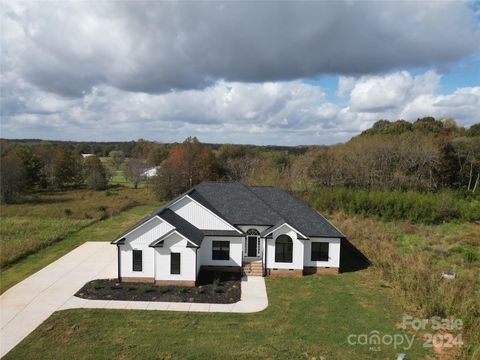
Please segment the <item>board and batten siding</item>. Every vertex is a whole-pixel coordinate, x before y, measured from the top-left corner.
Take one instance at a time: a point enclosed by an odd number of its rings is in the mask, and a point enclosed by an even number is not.
[[[304,265],[310,267],[334,267],[338,268],[340,265],[340,238],[318,238],[312,237],[309,241],[305,241],[305,250]],[[329,257],[328,261],[311,261],[311,244],[314,242],[325,242],[329,243]]]
[[[294,269],[303,270],[304,264],[304,245],[306,241],[304,240],[297,239],[297,234],[289,226],[283,225],[276,230],[275,230],[273,234],[273,238],[267,238],[267,263],[266,267],[272,269],[274,268],[279,269]],[[285,234],[291,237],[293,244],[293,250],[292,261],[291,263],[275,262],[275,242],[276,238],[283,234]]]
[[[207,209],[190,198],[186,196],[170,206],[170,209],[199,229],[206,230],[234,230],[236,229],[222,219]]]
[[[187,240],[182,236],[176,233],[173,233],[166,237],[163,244],[163,247],[158,247],[154,248],[155,256],[155,280],[182,281],[195,281],[197,272],[196,265],[196,248],[187,247]],[[180,253],[180,274],[171,274],[171,252],[176,253]]]
[[[125,244],[119,245],[120,253],[121,277],[127,277],[154,278],[154,249],[149,247],[150,243],[151,243],[172,229],[172,226],[159,218],[155,217],[137,228],[133,231],[125,236]],[[133,271],[133,250],[142,250],[142,271]]]
[[[243,252],[243,245],[244,237],[222,237],[208,236],[203,239],[201,246],[198,251],[198,258],[201,266],[233,266],[237,267],[242,266]],[[212,241],[230,241],[230,260],[212,260]]]

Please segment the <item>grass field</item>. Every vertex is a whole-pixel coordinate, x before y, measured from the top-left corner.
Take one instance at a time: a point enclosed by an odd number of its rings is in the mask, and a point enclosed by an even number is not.
[[[386,345],[371,350],[368,346],[350,345],[347,341],[349,335],[367,334],[375,330],[382,334],[404,334],[394,325],[402,320],[402,312],[391,289],[382,288],[370,270],[340,275],[315,275],[302,278],[267,278],[269,305],[265,311],[252,314],[229,314],[102,310],[73,310],[58,312],[52,316],[4,358],[17,359],[31,357],[33,353],[39,359],[252,359],[393,359],[403,350]],[[425,356],[421,341],[416,341],[412,349],[407,351],[411,360]]]
[[[96,222],[76,232],[72,232],[60,241],[54,243],[47,247],[39,249],[38,251],[24,258],[10,266],[0,270],[0,294],[23,279],[64,255],[86,241],[111,241],[116,236],[122,232],[131,225],[136,222],[159,205],[144,205],[132,208],[110,218]]]
[[[124,228],[123,220],[128,222],[131,219],[120,217],[114,221],[120,221],[117,227],[108,224],[110,219],[131,209],[144,205],[154,207],[155,202],[152,196],[144,189],[132,189],[118,187],[103,191],[75,190],[71,191],[48,193],[38,193],[25,197],[21,203],[1,206],[0,227],[0,266],[2,278],[0,288],[4,290],[9,282],[8,267],[29,255],[32,256],[39,251],[70,239],[84,240],[98,240],[89,233],[93,228],[106,232],[108,235],[115,236],[114,232],[120,233]],[[140,214],[133,217],[139,218],[145,215],[145,209],[140,209]],[[103,221],[96,227],[94,225],[99,221]],[[102,240],[110,240],[103,237]],[[61,243],[60,247],[66,245]]]
[[[478,269],[480,265],[480,225],[472,223],[447,223],[436,225],[411,224],[407,222],[387,222],[337,213],[326,216],[346,234],[350,241],[368,257],[373,265],[368,269],[336,276],[311,276],[300,279],[267,279],[270,305],[266,311],[255,315],[191,314],[129,311],[76,310],[56,313],[6,358],[21,358],[33,353],[38,358],[224,358],[317,358],[393,358],[396,353],[388,347],[377,353],[363,348],[349,346],[346,341],[349,332],[358,334],[377,330],[383,333],[395,333],[394,324],[400,322],[402,313],[420,317],[440,316],[461,318],[465,325],[463,332],[466,345],[461,352],[451,354],[468,360],[480,356],[480,309]],[[1,270],[1,292],[58,258],[85,241],[109,241],[157,206],[146,191],[121,188],[105,192],[78,191],[37,195],[37,201],[2,207],[2,246],[8,242],[3,240],[3,234],[17,233],[23,236],[44,232],[57,221],[66,233],[47,247],[39,246],[34,253]],[[441,278],[441,271],[455,271],[459,276],[452,283]],[[423,355],[418,343],[410,359]],[[20,215],[34,222],[31,226],[17,219]],[[87,212],[96,215],[88,219],[81,215]],[[8,229],[3,229],[3,224],[14,224]],[[73,212],[66,215],[65,208],[70,208]],[[78,223],[79,228],[69,226]]]

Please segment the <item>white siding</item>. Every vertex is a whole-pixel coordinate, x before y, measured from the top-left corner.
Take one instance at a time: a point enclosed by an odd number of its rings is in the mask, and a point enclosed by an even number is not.
[[[340,238],[312,238],[308,241],[305,241],[305,253],[304,262],[305,266],[320,267],[339,267],[340,263]],[[329,261],[311,261],[311,242],[329,242]]]
[[[187,243],[187,240],[177,233],[173,233],[167,237],[164,241],[163,247],[158,247],[154,249],[155,253],[155,280],[186,281],[196,281],[196,266],[195,262],[196,252],[195,248],[186,247]],[[180,274],[171,274],[170,264],[171,258],[170,254],[173,252],[176,253],[180,253]]]
[[[211,266],[242,266],[243,250],[243,245],[244,237],[216,237],[210,236],[204,238],[202,242],[201,247],[198,251],[200,265]],[[230,241],[230,260],[212,260],[212,240],[225,241]]]
[[[273,238],[267,239],[267,268],[290,269],[303,269],[304,265],[304,244],[306,241],[297,239],[297,234],[289,226],[284,225],[279,228],[272,234]],[[279,263],[275,262],[275,242],[276,238],[283,234],[285,234],[291,237],[293,242],[293,250],[292,263]]]
[[[235,228],[213,213],[186,196],[171,206],[170,209],[183,218],[198,228],[204,230],[206,229],[211,230],[235,230]]]
[[[153,218],[153,219],[142,225],[133,231],[125,237],[125,244],[120,246],[120,251],[121,277],[154,277],[154,249],[149,247],[149,244],[172,229],[170,225],[158,218]],[[142,271],[133,271],[133,249],[138,250],[142,250]]]

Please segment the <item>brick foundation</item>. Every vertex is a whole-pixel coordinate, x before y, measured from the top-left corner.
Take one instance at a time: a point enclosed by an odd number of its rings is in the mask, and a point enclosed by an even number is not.
[[[122,282],[139,282],[150,283],[154,283],[154,278],[146,277],[121,277],[120,280]]]
[[[271,268],[267,269],[267,275],[272,276],[289,276],[302,277],[303,275],[303,270],[299,269],[280,269]]]
[[[195,281],[191,281],[171,280],[155,280],[154,284],[156,285],[163,286],[180,286],[191,287],[195,287]]]
[[[233,272],[241,272],[241,267],[235,266],[201,266],[201,270],[212,271]]]
[[[318,273],[337,274],[339,273],[339,268],[329,267],[304,267],[303,274],[306,275]]]

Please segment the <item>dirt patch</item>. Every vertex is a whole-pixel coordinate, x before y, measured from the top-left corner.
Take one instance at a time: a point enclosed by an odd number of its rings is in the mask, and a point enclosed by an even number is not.
[[[158,286],[146,283],[136,283],[132,282],[124,283],[120,283],[115,279],[104,279],[94,280],[84,285],[75,295],[81,298],[95,300],[148,301],[173,302],[212,303],[221,303],[226,304],[239,302],[241,294],[241,277],[240,273],[204,271],[199,274],[198,285],[195,287],[171,286]]]

